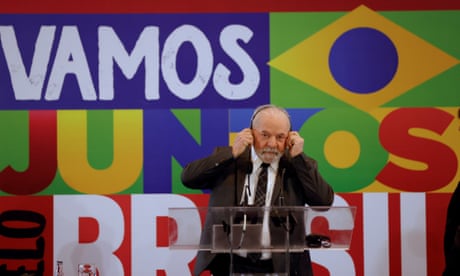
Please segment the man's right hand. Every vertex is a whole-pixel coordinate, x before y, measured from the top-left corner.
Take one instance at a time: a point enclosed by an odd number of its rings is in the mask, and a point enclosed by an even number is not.
[[[253,139],[252,130],[249,128],[245,128],[239,132],[235,138],[232,148],[232,153],[234,158],[236,158],[243,153],[248,146],[253,144]]]

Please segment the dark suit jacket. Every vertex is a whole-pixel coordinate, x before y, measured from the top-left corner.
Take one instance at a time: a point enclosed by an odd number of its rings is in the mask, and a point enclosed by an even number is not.
[[[460,181],[452,195],[448,206],[447,213],[445,229],[444,238],[444,246],[445,268],[443,276],[456,276],[460,275]]]
[[[219,147],[209,156],[192,162],[185,167],[181,176],[183,184],[187,187],[195,189],[210,189],[211,191],[208,207],[238,206],[244,187],[245,177],[251,164],[249,149],[236,159],[232,158],[232,147]],[[277,205],[281,194],[284,194],[284,206],[306,206],[329,206],[333,203],[334,193],[332,188],[319,174],[316,161],[303,154],[291,158],[286,154],[281,157],[272,197],[272,204]],[[312,271],[309,251],[299,253],[291,253],[291,275],[312,275]],[[198,275],[205,270],[215,256],[211,251],[199,251],[193,275]],[[275,271],[284,271],[285,257],[283,253],[273,253],[272,255]],[[207,216],[205,224],[206,229],[215,223]],[[209,237],[202,235],[201,240],[209,244]]]

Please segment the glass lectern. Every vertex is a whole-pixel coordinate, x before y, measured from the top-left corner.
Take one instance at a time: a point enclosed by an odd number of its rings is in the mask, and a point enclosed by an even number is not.
[[[173,250],[206,250],[216,253],[227,253],[244,255],[250,253],[267,253],[271,254],[284,253],[286,257],[285,271],[276,271],[273,275],[289,275],[289,253],[320,249],[333,250],[345,250],[349,248],[353,232],[356,207],[279,207],[274,206],[270,207],[223,207],[169,208],[168,212],[169,220],[168,226],[169,238],[169,247]],[[232,273],[230,275],[241,275]]]

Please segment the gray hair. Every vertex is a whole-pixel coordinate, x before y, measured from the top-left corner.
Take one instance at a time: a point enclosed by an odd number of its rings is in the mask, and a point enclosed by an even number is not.
[[[255,109],[251,117],[250,124],[250,128],[254,127],[253,126],[254,121],[259,113],[265,110],[272,109],[280,112],[284,114],[287,118],[289,122],[289,127],[291,130],[291,125],[290,116],[286,109],[283,108],[272,104],[267,104],[259,106]]]

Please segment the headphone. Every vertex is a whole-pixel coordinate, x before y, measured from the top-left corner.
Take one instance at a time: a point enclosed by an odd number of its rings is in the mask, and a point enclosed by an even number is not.
[[[258,114],[267,109],[275,109],[282,112],[284,114],[285,114],[288,119],[289,123],[289,131],[293,130],[292,129],[292,126],[290,116],[289,114],[284,108],[276,106],[272,104],[267,104],[259,106],[255,109],[251,117],[250,124],[250,129],[253,129],[253,123]]]

